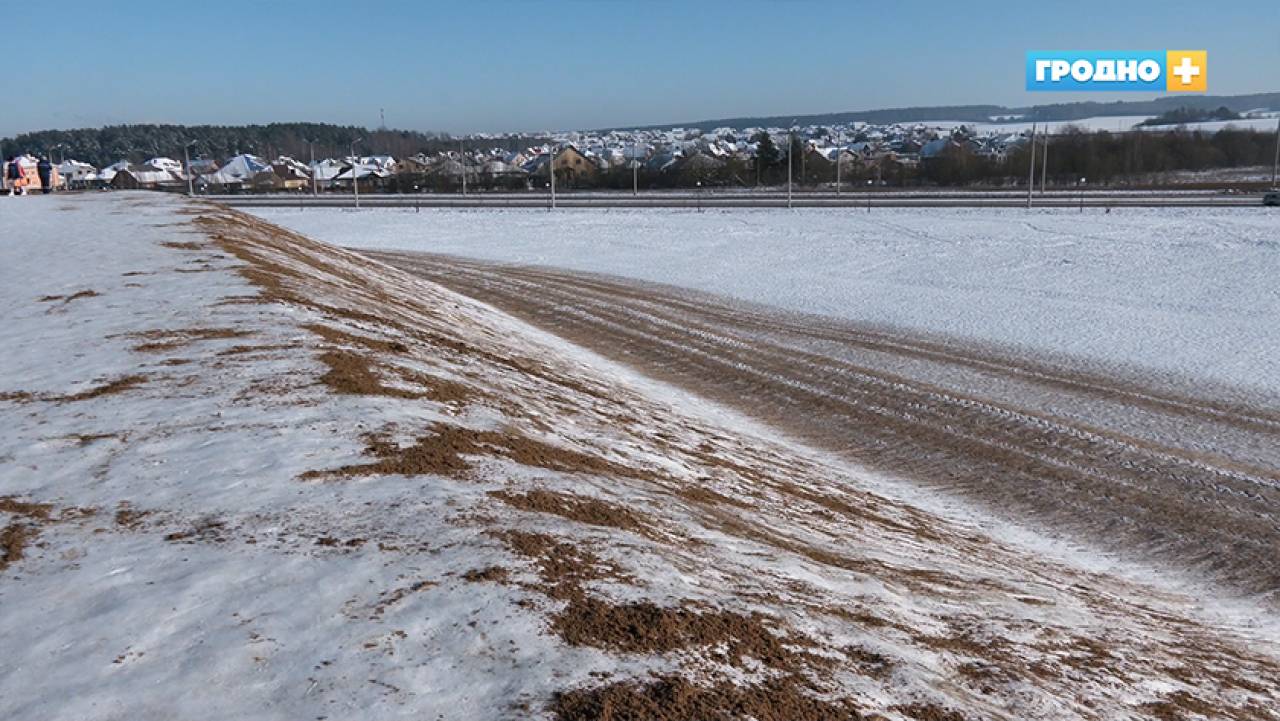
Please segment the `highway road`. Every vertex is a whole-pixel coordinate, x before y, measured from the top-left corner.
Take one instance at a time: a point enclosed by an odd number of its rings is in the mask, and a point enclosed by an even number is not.
[[[649,191],[640,193],[586,191],[558,193],[554,202],[557,208],[850,208],[903,207],[1027,207],[1026,191],[863,191],[838,194],[831,192],[797,192],[789,200],[785,192],[706,192],[702,193]],[[1033,206],[1058,208],[1107,207],[1261,207],[1261,193],[1230,194],[1219,191],[1094,191],[1074,192],[1057,190],[1034,196]],[[363,208],[551,208],[551,198],[547,192],[497,193],[482,192],[465,195],[428,193],[408,195],[384,194],[363,194],[358,203]],[[301,194],[200,196],[235,207],[354,207],[356,200],[351,194],[326,193],[318,196]]]

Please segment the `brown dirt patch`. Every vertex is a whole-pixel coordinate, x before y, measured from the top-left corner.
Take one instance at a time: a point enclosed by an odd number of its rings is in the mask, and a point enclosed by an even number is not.
[[[759,721],[853,721],[862,718],[854,705],[846,700],[825,700],[804,692],[804,684],[793,677],[771,680],[752,686],[724,682],[711,686],[696,685],[683,678],[668,676],[644,683],[634,681],[620,682],[601,687],[558,692],[548,707],[558,721],[733,721],[751,717]]]
[[[642,532],[648,527],[639,513],[597,499],[544,490],[534,490],[521,494],[494,490],[489,495],[521,510],[551,514],[586,524]]]
[[[4,571],[24,557],[25,550],[40,533],[40,525],[51,521],[52,505],[19,500],[11,496],[0,497],[0,512],[26,519],[26,521],[14,520],[0,530],[0,571]]]
[[[163,539],[172,542],[193,543],[197,541],[219,543],[228,540],[228,529],[225,521],[214,517],[205,517],[195,521],[187,528],[167,534]]]
[[[843,653],[861,674],[875,678],[882,678],[888,674],[896,664],[894,660],[883,654],[873,651],[861,646],[849,646],[842,649]]]
[[[565,609],[552,618],[552,627],[565,642],[574,646],[587,646],[625,653],[653,654],[693,648],[713,649],[712,653],[718,660],[741,667],[748,657],[774,669],[794,670],[799,666],[796,652],[785,647],[789,641],[772,632],[774,622],[759,614],[742,614],[724,610],[698,610],[685,606],[661,606],[645,601],[616,604],[583,594],[571,599]]]
[[[498,566],[490,566],[482,569],[472,569],[463,574],[462,577],[466,582],[488,582],[503,583],[508,579],[509,573],[508,569]]]
[[[9,402],[22,403],[29,402],[36,399],[34,395],[25,391],[9,391],[5,392],[0,392],[0,401],[5,401]]]
[[[564,600],[582,593],[581,586],[587,582],[606,579],[621,581],[629,580],[607,564],[598,556],[571,543],[546,534],[509,530],[490,534],[505,543],[509,550],[534,562],[537,567],[542,586],[537,589],[552,598]]]
[[[37,302],[48,302],[61,301],[65,305],[79,299],[96,297],[101,294],[91,289],[84,289],[68,295],[47,295],[39,298]]]
[[[147,377],[140,375],[129,375],[108,382],[104,384],[79,393],[56,396],[45,396],[41,399],[58,402],[75,402],[93,399],[103,396],[124,392],[143,384],[147,381]]]
[[[38,535],[38,531],[27,524],[14,522],[8,525],[0,531],[0,571],[8,570],[9,566],[23,559],[25,547]]]
[[[197,242],[188,242],[168,241],[160,243],[161,246],[168,248],[181,250],[198,251],[205,249],[205,245]]]
[[[731,498],[704,486],[685,486],[672,491],[675,495],[694,504],[714,506],[721,505],[733,506],[746,509],[750,504],[735,498]]]
[[[517,434],[494,431],[480,431],[444,424],[435,424],[428,433],[407,446],[399,446],[383,436],[371,435],[366,438],[369,444],[366,453],[378,459],[373,463],[344,466],[331,471],[308,471],[301,478],[310,479],[331,476],[408,475],[435,475],[460,476],[472,467],[463,456],[494,456],[506,458],[519,464],[564,472],[610,473],[618,475],[635,475],[632,470],[589,455],[543,443]]]
[[[50,504],[36,503],[19,500],[11,496],[0,497],[0,512],[8,513],[13,515],[20,516],[42,521],[48,521],[54,506]]]
[[[953,709],[949,709],[930,703],[916,703],[914,704],[894,706],[890,710],[895,711],[918,721],[966,721],[966,717],[961,713]]]
[[[426,389],[421,391],[389,386],[383,383],[375,371],[372,359],[365,355],[345,350],[331,350],[321,354],[318,359],[329,368],[319,381],[336,393],[356,395],[376,395],[408,399],[426,399],[444,403],[462,403],[470,399],[474,394],[468,387],[455,382],[402,370],[398,374],[407,381]]]
[[[187,329],[155,330],[128,334],[128,337],[147,341],[131,348],[136,352],[162,352],[184,347],[198,341],[217,339],[239,338],[251,335],[251,332],[227,328],[185,328]]]
[[[237,345],[227,349],[217,352],[217,356],[223,357],[288,350],[296,349],[298,346],[290,344],[266,344],[262,345]]]
[[[390,341],[349,333],[327,325],[316,323],[302,325],[302,327],[329,342],[338,345],[361,347],[381,352],[402,354],[409,352],[409,347],[401,341]]]
[[[390,607],[399,603],[411,595],[438,585],[435,581],[420,580],[405,586],[381,593],[378,600],[374,605],[372,613],[373,618],[380,618]]]
[[[127,503],[122,502],[117,508],[114,517],[115,523],[123,529],[132,531],[141,528],[145,519],[153,513],[150,511],[134,509]]]

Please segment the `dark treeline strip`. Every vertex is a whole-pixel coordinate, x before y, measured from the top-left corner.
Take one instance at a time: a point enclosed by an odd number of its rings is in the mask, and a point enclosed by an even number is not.
[[[287,155],[307,162],[313,149],[316,158],[348,156],[352,141],[363,138],[356,146],[356,152],[363,155],[388,155],[399,157],[457,148],[457,140],[447,134],[365,128],[317,123],[275,123],[264,125],[230,126],[124,125],[85,129],[36,131],[0,140],[0,152],[5,157],[22,153],[50,156],[55,160],[75,158],[101,168],[123,159],[140,162],[152,157],[182,158],[184,144],[195,140],[190,156],[222,159],[242,153],[250,153],[270,160],[280,155]],[[483,140],[483,148],[498,147],[514,150],[539,142],[541,138],[510,136]]]

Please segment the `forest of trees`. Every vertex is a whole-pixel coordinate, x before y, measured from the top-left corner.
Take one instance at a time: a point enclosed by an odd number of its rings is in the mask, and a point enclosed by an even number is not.
[[[1226,129],[1213,133],[1190,131],[1109,133],[1074,130],[1054,136],[1049,141],[1047,179],[1050,184],[1073,185],[1082,177],[1091,185],[1112,185],[1151,175],[1172,172],[1271,165],[1275,156],[1276,134],[1246,130]],[[1002,184],[1025,181],[1028,165],[1027,149],[1022,147],[1009,154],[1003,163],[987,161],[960,150],[950,150],[920,165],[917,181],[941,185]]]
[[[1220,106],[1216,109],[1202,108],[1180,107],[1166,112],[1156,117],[1145,120],[1139,125],[1146,126],[1165,126],[1210,121],[1223,121],[1240,119],[1240,115],[1225,106]]]
[[[422,152],[432,153],[449,148],[456,148],[457,140],[446,134],[366,128],[316,123],[275,123],[266,125],[230,126],[124,125],[90,129],[38,131],[0,140],[0,152],[4,157],[24,153],[50,156],[55,160],[74,158],[102,168],[124,158],[136,163],[159,156],[182,159],[184,144],[194,141],[190,156],[222,159],[241,153],[250,153],[269,159],[285,154],[303,160],[309,159],[309,140],[314,144],[315,157],[342,157],[350,154],[350,142],[363,138],[355,147],[361,155],[389,155],[403,157]],[[522,148],[545,140],[539,137],[511,137],[486,141],[486,147]]]

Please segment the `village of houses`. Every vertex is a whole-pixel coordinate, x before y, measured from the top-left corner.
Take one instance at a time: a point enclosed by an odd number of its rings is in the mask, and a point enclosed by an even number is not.
[[[1000,132],[977,135],[964,125],[952,127],[918,124],[875,125],[856,123],[842,126],[812,126],[794,129],[722,128],[709,132],[686,129],[554,133],[547,142],[520,150],[486,147],[504,136],[477,135],[458,141],[457,149],[398,158],[385,155],[353,156],[305,161],[282,155],[270,160],[246,153],[227,158],[194,158],[187,162],[168,157],[154,157],[139,163],[123,159],[103,169],[69,158],[56,165],[55,187],[70,189],[144,189],[202,193],[351,192],[353,181],[359,192],[427,192],[464,189],[535,190],[548,185],[548,167],[555,167],[555,180],[563,188],[593,188],[610,172],[623,171],[626,176],[645,174],[647,188],[705,185],[748,187],[760,184],[758,156],[762,134],[767,133],[784,164],[787,147],[803,148],[794,162],[794,180],[801,185],[828,184],[840,176],[847,182],[883,182],[894,170],[913,167],[954,147],[998,162],[1026,137],[1022,132]],[[37,159],[24,155],[19,160],[33,172]]]

